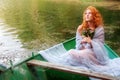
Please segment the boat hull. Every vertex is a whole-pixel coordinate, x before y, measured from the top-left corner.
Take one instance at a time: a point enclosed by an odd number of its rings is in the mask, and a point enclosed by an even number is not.
[[[0,76],[0,80],[89,80],[89,77],[88,77],[81,75],[71,73],[62,71],[54,70],[49,68],[45,68],[34,66],[35,67],[31,66],[29,66],[28,67],[27,62],[30,60],[34,59],[43,61],[47,61],[39,54],[35,55],[31,54],[33,55],[29,58],[17,64],[13,65],[7,69],[3,71],[1,69]],[[66,41],[62,43],[65,49],[67,50],[75,48],[75,38],[73,38],[71,39]],[[109,53],[109,57],[112,59],[118,57],[118,56],[109,46],[105,44],[105,48],[107,49]]]

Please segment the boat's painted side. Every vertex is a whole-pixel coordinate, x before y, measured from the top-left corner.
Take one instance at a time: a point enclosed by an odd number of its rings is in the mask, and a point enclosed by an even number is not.
[[[51,69],[46,68],[36,67],[27,66],[26,62],[32,59],[42,60],[46,61],[38,54],[37,55],[31,54],[33,55],[29,58],[15,65],[13,65],[9,68],[5,70],[0,72],[0,80],[89,80],[89,78],[84,76],[80,76],[76,74],[66,73],[68,72],[59,71]],[[72,48],[75,48],[75,38],[73,38],[69,40],[62,43],[65,49],[68,50]],[[110,48],[110,47],[105,44],[105,46],[109,53],[109,57],[111,58],[115,58],[119,56]],[[53,51],[54,49],[56,47],[53,47]],[[57,52],[59,52],[58,50]]]

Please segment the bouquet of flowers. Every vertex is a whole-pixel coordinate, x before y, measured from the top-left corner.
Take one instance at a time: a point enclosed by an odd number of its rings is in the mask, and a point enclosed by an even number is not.
[[[93,30],[86,28],[88,29],[86,29],[82,31],[82,35],[86,37],[90,37],[92,39],[94,35],[95,32]]]

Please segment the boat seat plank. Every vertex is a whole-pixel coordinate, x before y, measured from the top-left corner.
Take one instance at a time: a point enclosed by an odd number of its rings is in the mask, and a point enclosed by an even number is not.
[[[31,60],[27,62],[27,65],[36,66],[47,68],[55,69],[56,70],[63,71],[67,72],[81,75],[95,78],[106,80],[119,80],[117,78],[110,75],[103,74],[96,72],[88,70],[85,70],[78,68],[67,66],[62,65],[58,64],[56,64],[48,62],[37,60]]]

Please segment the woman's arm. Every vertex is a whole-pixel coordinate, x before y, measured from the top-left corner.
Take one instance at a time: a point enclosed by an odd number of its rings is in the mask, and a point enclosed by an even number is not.
[[[76,49],[79,50],[82,48],[81,41],[82,41],[82,37],[80,31],[82,30],[82,26],[80,25],[77,30],[76,33]]]
[[[104,28],[102,27],[98,27],[95,32],[95,34],[91,42],[93,48],[94,54],[95,52],[96,57],[99,61],[101,64],[106,64],[106,63],[108,59],[108,53],[104,46]]]
[[[91,42],[91,38],[90,37],[86,37],[81,34],[82,30],[82,26],[80,25],[77,30],[76,35],[76,49],[80,50],[81,49],[88,48],[92,48]]]

